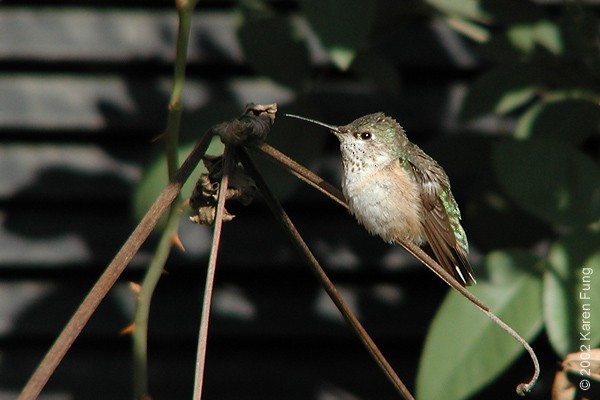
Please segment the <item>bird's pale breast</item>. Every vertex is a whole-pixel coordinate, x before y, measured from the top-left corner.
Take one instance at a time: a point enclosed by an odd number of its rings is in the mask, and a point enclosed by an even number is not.
[[[398,240],[409,240],[419,244],[423,242],[425,238],[421,222],[421,200],[418,185],[410,175],[401,168],[399,162],[371,174],[353,174],[353,179],[349,180],[346,175],[343,182],[343,191],[349,204],[350,210],[357,219],[370,233],[378,235],[386,241],[391,242]]]

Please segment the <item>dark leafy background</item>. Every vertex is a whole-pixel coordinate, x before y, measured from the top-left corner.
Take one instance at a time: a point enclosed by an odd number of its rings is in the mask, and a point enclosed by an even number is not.
[[[283,117],[286,111],[338,125],[379,110],[397,118],[412,139],[446,169],[462,212],[478,284],[471,289],[539,351],[544,370],[531,399],[549,399],[556,365],[569,353],[580,349],[582,267],[593,268],[591,294],[600,293],[600,112],[598,2],[547,0],[396,0],[308,1],[215,0],[199,2],[194,18],[184,102],[180,159],[207,127],[238,116],[245,102],[279,102],[280,110],[268,142],[338,185],[340,166],[337,142],[317,127]],[[0,166],[0,397],[16,394],[92,283],[113,256],[167,180],[162,141],[151,142],[165,127],[177,21],[172,0],[121,0],[85,1],[3,0],[0,16]],[[258,199],[250,207],[228,206],[238,217],[225,227],[217,277],[207,373],[206,398],[397,399],[393,389],[348,331]],[[530,365],[521,347],[464,300],[449,290],[432,274],[401,250],[370,236],[343,210],[267,161],[259,167],[313,249],[386,355],[418,399],[510,399],[516,383],[529,378]],[[210,229],[190,224],[184,212],[181,235],[188,252],[173,251],[153,301],[150,334],[151,393],[155,399],[189,398]],[[48,395],[91,399],[130,398],[131,350],[129,338],[117,333],[130,322],[133,298],[126,281],[140,281],[155,243],[151,238],[78,341],[48,385]],[[599,297],[591,296],[593,347],[600,342]],[[217,154],[223,147],[216,141],[209,152]]]
[[[324,77],[337,77],[375,86],[382,92],[402,93],[402,71],[395,67],[398,60],[397,48],[405,43],[388,41],[413,16],[432,17],[461,33],[473,52],[482,60],[480,76],[467,88],[467,93],[459,107],[460,127],[453,138],[435,139],[431,145],[441,163],[465,170],[469,183],[458,186],[466,225],[474,227],[469,234],[472,244],[485,251],[479,271],[480,283],[472,289],[502,318],[530,340],[545,332],[559,360],[579,348],[576,337],[581,321],[572,314],[580,306],[577,296],[581,267],[592,267],[600,273],[600,171],[599,162],[600,86],[600,54],[597,18],[578,2],[547,9],[528,1],[468,0],[405,2],[354,0],[341,5],[332,1],[300,1],[300,9],[326,52],[331,67],[315,74],[307,60],[306,37],[296,30],[293,21],[261,2],[241,2],[243,19],[238,34],[249,64],[258,72],[297,91],[300,98],[311,98]],[[452,292],[445,300],[431,326],[421,360],[416,393],[418,399],[465,399],[499,376],[523,350],[489,321],[479,318],[472,306]],[[490,117],[499,129],[491,136],[477,132],[476,121]],[[600,325],[594,316],[593,346],[600,344]],[[600,279],[594,279],[594,293],[600,293]],[[600,309],[600,298],[593,296],[593,309]],[[434,145],[444,139],[446,146]]]

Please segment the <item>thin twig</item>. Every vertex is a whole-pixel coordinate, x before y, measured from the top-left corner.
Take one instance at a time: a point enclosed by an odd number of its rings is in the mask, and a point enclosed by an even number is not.
[[[270,209],[313,270],[319,281],[336,306],[366,347],[368,351],[396,388],[399,393],[407,400],[414,400],[414,398],[390,365],[369,335],[341,296],[304,241],[290,219],[268,187],[262,176],[251,159],[243,148],[239,148],[237,152],[238,156],[246,169],[255,181]]]
[[[232,169],[233,158],[230,145],[226,145],[223,154],[224,163],[222,177],[220,182],[218,200],[217,199],[214,230],[207,271],[203,300],[201,320],[199,332],[197,352],[193,400],[199,400],[202,398],[202,393],[208,337],[209,320],[212,301],[212,297],[216,267],[225,207],[226,194],[229,183],[229,176]]]
[[[206,151],[214,133],[210,129],[198,142],[188,157],[177,171],[172,181],[164,189],[92,288],[66,325],[29,380],[19,396],[19,400],[33,400],[37,398],[53,373],[98,306],[154,228],[160,218],[177,196],[182,186],[188,178]]]
[[[140,293],[137,297],[134,321],[134,329],[132,333],[133,357],[133,381],[134,399],[142,399],[148,396],[148,361],[147,348],[148,322],[152,298],[170,252],[173,237],[176,233],[180,222],[180,201],[174,201],[168,214],[167,223],[141,285]],[[196,1],[190,2],[176,2],[178,14],[178,26],[172,88],[168,109],[169,110],[165,135],[167,166],[169,181],[173,179],[179,165],[179,137],[182,114],[182,98],[185,81],[185,75],[191,20]]]
[[[173,83],[171,91],[171,95],[168,107],[169,111],[166,132],[167,156],[167,163],[169,176],[171,179],[178,167],[177,153],[179,149],[179,135],[182,112],[182,98],[185,82],[186,67],[192,16],[195,7],[198,0],[176,0],[175,3],[178,15],[178,26],[174,67],[173,74]]]
[[[427,254],[423,249],[411,242],[406,242],[398,241],[397,243],[425,265],[452,288],[456,290],[478,308],[495,323],[509,334],[519,343],[520,343],[529,354],[534,366],[534,372],[531,379],[527,382],[521,383],[517,386],[516,390],[519,395],[523,395],[531,390],[539,377],[540,371],[539,362],[535,353],[529,344],[515,331],[492,312],[490,311],[488,306],[464,287],[436,261]],[[265,144],[254,146],[257,149],[282,166],[292,174],[324,193],[330,198],[347,209],[349,208],[345,200],[339,201],[344,198],[341,191],[318,176],[291,159],[288,156]]]
[[[263,142],[261,142],[252,147],[258,150],[264,155],[266,155],[269,159],[282,166],[296,177],[312,186],[339,204],[347,208],[347,204],[343,195],[338,189],[317,175],[278,150]]]
[[[454,277],[445,270],[434,260],[418,246],[410,242],[398,243],[407,250],[411,254],[434,272],[445,282],[474,304],[478,308],[489,318],[501,328],[514,338],[519,343],[520,343],[529,354],[534,366],[534,373],[528,382],[524,382],[517,385],[516,392],[522,396],[531,391],[531,390],[539,378],[540,370],[539,362],[536,354],[527,341],[520,336],[516,331],[497,316],[480,300],[459,283]]]
[[[169,209],[167,224],[162,234],[157,247],[147,270],[136,298],[136,307],[134,319],[134,328],[132,333],[133,349],[133,379],[134,399],[139,400],[148,398],[148,351],[147,346],[149,313],[154,291],[162,274],[173,243],[173,237],[176,233],[180,222],[181,207],[174,201]]]

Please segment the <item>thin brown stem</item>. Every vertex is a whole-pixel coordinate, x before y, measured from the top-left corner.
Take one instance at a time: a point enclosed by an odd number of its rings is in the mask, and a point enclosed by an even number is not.
[[[202,398],[202,393],[208,337],[209,320],[212,301],[212,296],[219,248],[225,207],[224,208],[230,173],[232,169],[233,157],[231,154],[231,146],[226,145],[223,156],[224,160],[223,174],[220,183],[219,192],[216,209],[214,230],[212,243],[207,270],[207,274],[203,299],[202,311],[197,350],[195,378],[193,400],[199,400]]]
[[[150,310],[153,294],[158,283],[171,250],[173,235],[176,235],[180,220],[180,210],[178,205],[173,203],[167,217],[167,224],[144,277],[139,294],[136,300],[136,308],[134,318],[134,329],[132,333],[133,359],[133,380],[134,400],[144,399],[148,397],[148,325]],[[182,103],[188,49],[192,15],[196,1],[176,4],[178,17],[176,47],[171,93],[171,97],[168,105],[168,116],[165,137],[168,179],[172,179],[179,165],[179,145],[180,129],[183,110]]]
[[[53,373],[98,306],[152,231],[160,218],[177,196],[182,186],[205,153],[213,134],[211,130],[202,137],[183,164],[174,175],[173,181],[168,184],[153,204],[90,291],[64,328],[37,368],[19,396],[19,400],[33,400],[37,398]]]
[[[307,262],[311,267],[318,280],[343,316],[388,378],[392,382],[399,393],[407,400],[414,400],[414,398],[393,369],[347,304],[316,259],[304,241],[291,220],[271,191],[253,162],[243,148],[239,148],[237,153],[245,168],[253,178],[272,212],[284,229],[294,244],[304,257]]]
[[[337,188],[292,159],[271,146],[263,142],[260,142],[253,147],[269,158],[269,159],[282,166],[292,174],[301,180],[307,183],[341,205],[347,208],[348,207],[342,193]]]
[[[148,324],[153,294],[155,289],[164,270],[165,264],[169,256],[173,241],[173,235],[176,235],[180,220],[182,209],[176,200],[170,207],[168,214],[167,224],[162,234],[157,247],[142,282],[141,287],[137,295],[134,319],[134,328],[132,333],[133,351],[133,378],[134,400],[141,400],[149,398],[148,389]]]
[[[464,287],[436,261],[427,254],[423,249],[411,242],[398,241],[397,244],[401,246],[412,255],[420,261],[451,287],[457,291],[472,303],[495,323],[513,337],[516,341],[522,345],[529,354],[534,365],[534,372],[531,379],[527,382],[519,384],[516,390],[518,394],[523,395],[531,390],[535,384],[539,376],[540,372],[539,362],[535,353],[531,347],[521,336],[489,310],[489,307]],[[290,173],[324,193],[339,204],[348,209],[348,206],[341,191],[318,176],[279,151],[265,144],[261,144],[254,147],[274,161],[281,165]]]
[[[539,378],[540,370],[539,362],[534,351],[527,341],[520,336],[516,331],[497,316],[489,310],[488,306],[462,286],[454,277],[445,270],[434,260],[419,247],[413,243],[409,242],[398,243],[416,258],[429,268],[441,278],[445,282],[474,304],[478,308],[489,318],[501,328],[514,338],[528,353],[534,365],[534,373],[528,382],[524,382],[517,385],[516,392],[522,396],[531,391],[531,390]]]

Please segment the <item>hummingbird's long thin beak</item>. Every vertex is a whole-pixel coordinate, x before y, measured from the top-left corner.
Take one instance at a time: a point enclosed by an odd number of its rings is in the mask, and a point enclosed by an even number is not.
[[[292,114],[285,114],[285,116],[294,118],[302,120],[316,124],[327,128],[335,132],[339,132],[339,128],[340,127],[331,125],[315,120]]]

